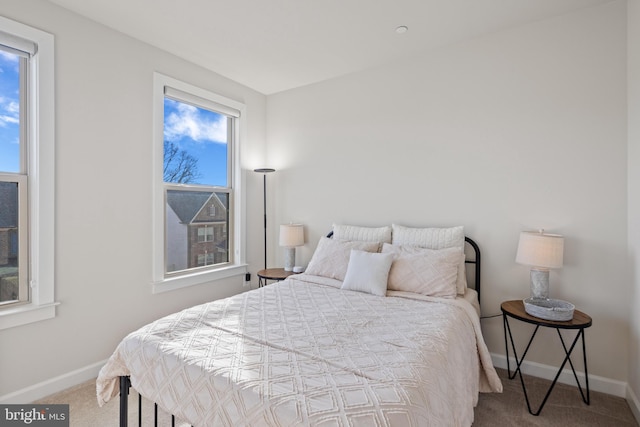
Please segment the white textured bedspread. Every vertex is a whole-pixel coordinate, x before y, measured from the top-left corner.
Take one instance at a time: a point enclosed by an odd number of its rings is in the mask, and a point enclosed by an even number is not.
[[[122,341],[101,371],[97,381],[98,400],[101,405],[118,394],[118,375],[130,375],[133,388],[168,411],[196,426],[470,426],[479,391],[501,391],[501,386],[481,335],[478,317],[471,304],[461,299],[408,298],[409,294],[391,292],[385,297],[337,289],[330,280],[306,275],[299,275],[263,288],[191,308],[158,320],[132,333]]]

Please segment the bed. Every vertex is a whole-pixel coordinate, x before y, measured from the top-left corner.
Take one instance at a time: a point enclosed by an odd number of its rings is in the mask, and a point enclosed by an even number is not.
[[[101,371],[97,380],[97,395],[100,406],[120,394],[120,425],[127,426],[127,397],[130,386],[169,413],[196,426],[284,426],[303,425],[326,426],[471,426],[479,392],[499,392],[503,389],[483,340],[479,322],[480,252],[474,241],[465,237],[460,226],[451,238],[451,229],[333,226],[333,238],[322,237],[305,273],[291,276],[287,280],[227,298],[193,307],[152,322],[124,338]],[[439,272],[423,273],[437,276],[426,292],[422,283],[406,273],[427,258],[436,259]],[[462,246],[460,259],[449,248]],[[471,265],[469,275],[464,265]]]

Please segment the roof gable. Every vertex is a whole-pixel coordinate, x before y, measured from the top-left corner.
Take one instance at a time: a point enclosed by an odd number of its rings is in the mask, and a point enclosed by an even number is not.
[[[182,191],[168,191],[166,196],[167,198],[167,203],[176,214],[182,223],[187,224],[198,222],[198,217],[202,210],[210,204],[213,203],[219,208],[226,210],[226,206],[218,197],[215,193],[202,192]],[[226,211],[224,216],[226,219]]]

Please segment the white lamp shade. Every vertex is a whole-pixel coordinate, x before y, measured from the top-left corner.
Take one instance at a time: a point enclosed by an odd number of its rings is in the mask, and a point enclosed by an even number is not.
[[[546,234],[542,232],[523,231],[520,235],[516,258],[517,263],[548,269],[555,268],[561,268],[563,264],[563,252],[564,240],[563,236],[554,234]]]
[[[304,245],[304,229],[302,224],[289,224],[280,226],[279,245],[283,247],[286,247],[290,248]]]

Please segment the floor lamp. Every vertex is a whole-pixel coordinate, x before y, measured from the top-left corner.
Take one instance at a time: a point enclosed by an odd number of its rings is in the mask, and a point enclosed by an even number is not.
[[[268,173],[275,172],[275,169],[269,168],[259,168],[254,170],[254,172],[261,173],[263,174],[263,202],[264,206],[263,210],[264,214],[264,268],[267,269],[267,226],[266,203],[266,174]]]

